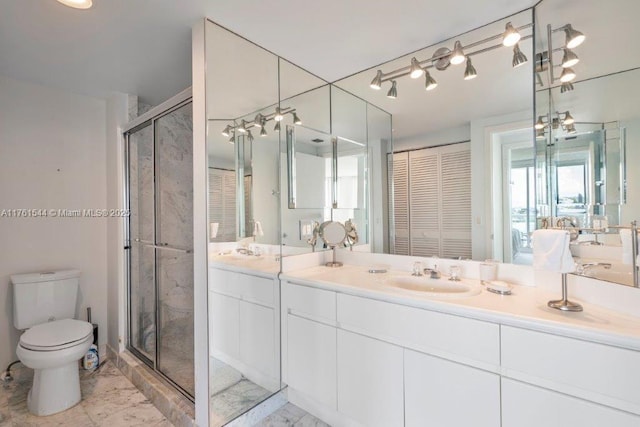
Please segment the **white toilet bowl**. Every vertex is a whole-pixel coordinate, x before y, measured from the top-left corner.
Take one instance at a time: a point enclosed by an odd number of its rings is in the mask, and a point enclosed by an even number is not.
[[[78,361],[89,349],[93,341],[93,329],[90,323],[72,319],[63,319],[34,326],[22,335],[16,351],[18,357],[25,366],[34,369],[33,384],[28,397],[28,408],[31,413],[40,416],[50,415],[67,409],[78,403],[81,399]]]

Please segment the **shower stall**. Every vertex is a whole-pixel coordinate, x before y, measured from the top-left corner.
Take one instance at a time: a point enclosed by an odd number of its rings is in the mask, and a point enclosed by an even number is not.
[[[191,92],[187,90],[137,118],[125,129],[125,195],[129,213],[126,240],[128,284],[128,331],[127,348],[144,362],[192,400],[194,395],[193,308],[193,169],[192,165],[193,129]]]

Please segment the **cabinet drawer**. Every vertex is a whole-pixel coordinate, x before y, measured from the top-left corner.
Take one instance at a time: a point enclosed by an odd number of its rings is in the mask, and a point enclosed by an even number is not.
[[[270,307],[275,307],[274,300],[275,296],[273,279],[266,278],[235,272],[213,268],[209,268],[209,289],[223,294],[229,296]]]
[[[304,317],[332,325],[335,325],[336,317],[336,293],[333,292],[294,284],[287,282],[283,282],[283,297],[284,305],[289,313]]]
[[[502,326],[502,363],[504,370],[504,375],[562,392],[635,413],[640,415],[640,396],[637,392],[637,386],[640,382],[640,352],[517,328]]]
[[[462,363],[474,365],[486,369],[497,371],[500,364],[499,353],[499,325],[395,304],[341,294],[337,295],[338,309],[337,315],[338,327],[367,335],[409,348]]]
[[[530,385],[503,378],[502,383],[502,427],[567,427],[571,426],[590,427],[614,426],[619,427],[637,427],[640,423],[640,417],[624,412]]]

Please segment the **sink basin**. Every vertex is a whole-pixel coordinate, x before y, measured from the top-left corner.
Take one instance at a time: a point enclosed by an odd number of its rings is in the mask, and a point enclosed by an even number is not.
[[[387,282],[387,286],[403,291],[409,292],[415,294],[438,298],[455,298],[472,296],[477,295],[482,291],[479,285],[467,282],[463,280],[459,281],[450,281],[445,278],[439,279],[432,279],[428,277],[402,276],[397,276],[390,278]]]

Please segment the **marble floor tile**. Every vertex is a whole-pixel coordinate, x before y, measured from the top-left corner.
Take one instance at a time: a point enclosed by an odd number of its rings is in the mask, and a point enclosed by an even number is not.
[[[42,417],[32,415],[27,409],[27,397],[32,381],[33,371],[20,365],[15,366],[12,370],[14,381],[0,384],[0,427],[51,427],[56,426],[79,427],[154,426],[168,427],[172,425],[115,367],[112,362],[106,361],[98,370],[91,372],[81,370],[80,379],[82,398],[80,403],[60,413]]]
[[[290,403],[288,403],[270,415],[257,424],[256,427],[328,427],[330,426],[305,411]]]
[[[265,399],[273,393],[246,379],[241,379],[240,381],[224,390],[212,396],[210,402],[211,408],[211,426],[220,426],[225,424],[248,410]]]

